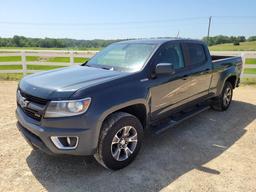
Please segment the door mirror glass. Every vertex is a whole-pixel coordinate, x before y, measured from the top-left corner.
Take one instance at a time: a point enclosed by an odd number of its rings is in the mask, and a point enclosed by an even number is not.
[[[173,64],[169,63],[160,63],[156,65],[156,74],[169,74],[171,75],[175,73],[174,67]]]

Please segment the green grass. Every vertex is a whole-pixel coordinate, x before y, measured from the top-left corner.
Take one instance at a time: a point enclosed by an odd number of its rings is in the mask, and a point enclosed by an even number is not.
[[[86,62],[89,58],[84,58],[76,57],[75,59],[74,57],[74,62],[77,63],[82,63]]]
[[[26,61],[31,62],[36,61],[53,62],[61,62],[68,63],[70,62],[70,58],[68,57],[47,57],[31,56],[26,56]],[[4,57],[0,56],[0,62],[17,62],[21,61],[21,56],[8,56]],[[75,64],[76,63],[83,63],[88,60],[88,58],[76,57],[74,59]]]
[[[50,70],[64,67],[66,66],[52,66],[38,65],[28,65],[27,68],[29,70]]]
[[[97,51],[103,49],[101,48],[48,48],[32,47],[0,47],[0,53],[2,49],[3,50],[66,50],[64,51],[69,50],[80,50],[93,51]]]
[[[0,65],[0,70],[18,70],[22,69],[22,65]]]
[[[245,64],[256,64],[256,59],[254,58],[247,58],[245,62]]]
[[[21,56],[0,56],[0,62],[15,62],[18,61],[16,62],[21,61]]]
[[[256,68],[245,68],[244,71],[245,74],[256,74]]]
[[[233,45],[233,43],[222,44],[211,46],[209,47],[211,51],[256,51],[256,41],[251,41],[253,42],[241,42],[240,45],[236,46]]]
[[[63,67],[65,66],[54,66],[38,65],[28,65],[27,68],[29,70],[49,70]],[[20,65],[1,65],[0,68],[0,70],[21,70],[22,68],[22,66]]]
[[[7,73],[5,74],[0,74],[0,80],[20,80],[23,76],[23,74],[21,73],[13,74],[15,73]]]
[[[242,78],[241,80],[241,84],[244,85],[256,85],[256,78]]]
[[[26,56],[26,61],[30,61],[28,62],[35,61],[40,61],[40,57],[36,56]]]
[[[67,63],[70,62],[70,58],[68,57],[51,57],[50,59],[49,57],[47,61],[50,62],[63,62]]]

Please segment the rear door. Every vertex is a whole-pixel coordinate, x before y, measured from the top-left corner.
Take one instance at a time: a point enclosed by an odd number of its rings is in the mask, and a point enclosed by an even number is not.
[[[187,95],[186,102],[189,102],[199,98],[208,96],[211,79],[211,73],[210,73],[212,69],[211,58],[208,58],[205,46],[203,44],[191,42],[184,42],[186,43],[182,43],[182,49],[184,54],[184,58],[187,71],[189,71],[188,76],[190,80],[189,84],[189,88],[187,92]]]

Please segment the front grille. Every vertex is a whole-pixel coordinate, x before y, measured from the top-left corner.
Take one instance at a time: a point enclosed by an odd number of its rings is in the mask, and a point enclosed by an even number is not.
[[[26,100],[36,103],[43,105],[46,105],[48,101],[48,100],[33,96],[23,92],[23,91],[20,90],[21,95],[26,98]]]
[[[25,108],[23,108],[23,110],[27,116],[31,117],[31,118],[36,120],[39,121],[41,120],[42,116],[38,114],[37,115],[37,111],[30,110]]]
[[[18,90],[20,91],[20,95],[25,98],[25,100],[35,104],[41,105],[40,106],[42,109],[42,111],[39,111],[29,108],[29,104],[28,107],[22,107],[18,102],[18,104],[26,115],[33,119],[37,121],[40,121],[42,117],[42,115],[39,115],[43,113],[43,108],[44,110],[46,103],[47,105],[48,100],[33,96],[29,94],[22,92],[24,91]]]

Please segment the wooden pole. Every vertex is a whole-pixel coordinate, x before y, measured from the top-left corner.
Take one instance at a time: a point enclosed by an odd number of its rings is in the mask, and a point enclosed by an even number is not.
[[[27,73],[26,57],[26,55],[25,51],[21,51],[22,66],[23,71],[23,75],[24,77]]]
[[[208,27],[207,40],[207,45],[209,42],[210,32],[211,26],[212,16],[210,16],[209,19]]]

